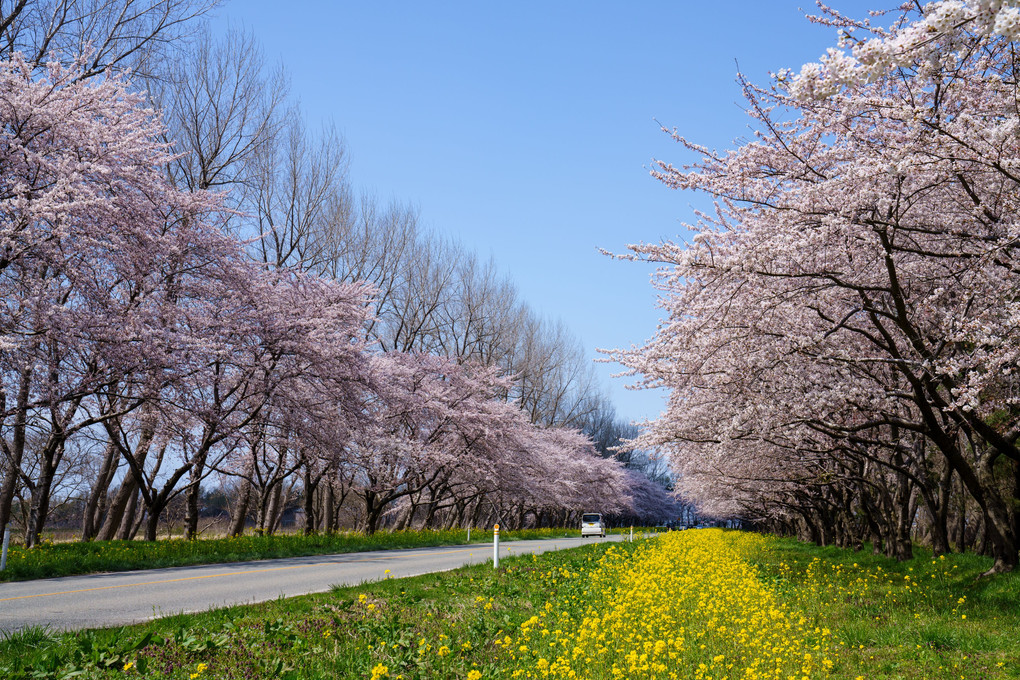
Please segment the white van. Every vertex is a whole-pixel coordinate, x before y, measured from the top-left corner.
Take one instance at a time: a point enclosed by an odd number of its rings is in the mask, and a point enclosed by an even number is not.
[[[597,513],[584,513],[581,522],[581,534],[582,538],[590,536],[596,536],[605,537],[605,526],[603,522],[601,514]]]

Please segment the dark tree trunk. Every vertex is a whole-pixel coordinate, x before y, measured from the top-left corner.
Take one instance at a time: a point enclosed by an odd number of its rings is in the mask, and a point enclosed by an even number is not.
[[[200,510],[200,505],[201,487],[200,483],[201,477],[201,472],[196,473],[196,468],[193,467],[189,475],[189,481],[185,491],[185,519],[184,538],[187,540],[196,540],[198,536],[198,530]]]
[[[303,535],[310,535],[316,533],[315,498],[315,494],[321,478],[321,474],[317,479],[312,475],[310,466],[305,466],[304,481],[304,499],[303,507],[305,513]]]
[[[144,536],[146,541],[156,541],[158,537],[157,533],[159,518],[164,507],[155,502],[151,507],[148,508],[148,513],[145,524],[145,534]]]
[[[14,496],[21,471],[26,440],[28,401],[33,371],[29,368],[21,371],[10,444],[4,439],[0,441],[5,459],[3,484],[0,488],[0,532],[10,522]],[[0,391],[0,403],[6,406],[6,395]]]
[[[933,555],[939,555],[951,552],[949,533],[949,511],[951,503],[952,482],[953,472],[947,465],[945,470],[940,477],[937,502],[934,508],[929,507],[929,512],[932,516],[933,527],[932,544]],[[926,495],[924,499],[927,505],[929,503]]]
[[[337,530],[335,512],[336,512],[335,505],[334,482],[331,478],[324,486],[323,493],[323,519],[323,529],[328,534],[333,534]]]
[[[381,499],[377,493],[370,491],[366,491],[363,495],[365,506],[365,529],[367,534],[371,535],[377,532],[379,527],[379,521],[389,502]]]
[[[963,552],[967,547],[967,534],[966,530],[967,520],[967,496],[962,484],[960,481],[957,493],[957,514],[955,526],[955,538],[956,548],[959,552]]]
[[[44,527],[47,520],[53,482],[57,468],[63,455],[64,447],[62,440],[55,441],[52,436],[41,453],[41,468],[36,486],[33,491],[29,519],[30,527],[27,536],[26,547],[32,547],[39,544]]]
[[[203,442],[193,459],[189,474],[189,484],[185,493],[186,514],[185,525],[185,539],[194,541],[198,536],[201,490],[201,481],[205,473],[205,467],[211,446],[207,430]]]

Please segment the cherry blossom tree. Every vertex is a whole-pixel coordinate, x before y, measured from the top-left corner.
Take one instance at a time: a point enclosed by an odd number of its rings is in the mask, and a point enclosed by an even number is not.
[[[6,521],[23,457],[26,431],[37,409],[49,413],[50,450],[59,452],[63,438],[113,415],[127,413],[141,405],[138,399],[106,399],[113,411],[87,413],[82,404],[90,394],[122,392],[138,374],[158,376],[168,363],[166,329],[159,315],[167,310],[162,294],[177,272],[237,250],[206,219],[217,206],[208,195],[178,192],[167,184],[161,170],[172,156],[158,139],[159,125],[121,78],[82,80],[81,67],[65,68],[54,62],[41,78],[18,55],[2,64],[4,133],[0,173],[3,183],[3,221],[0,230],[0,283],[7,301],[0,315],[0,359],[3,375],[0,403],[3,415],[4,481],[0,493],[0,522]]]
[[[980,508],[996,572],[1017,566],[1016,490],[1020,479],[1016,370],[1017,354],[1017,163],[1014,44],[1018,11],[1010,2],[936,2],[882,30],[826,9],[821,21],[843,28],[842,45],[797,75],[781,71],[768,89],[743,82],[749,113],[757,128],[753,140],[729,152],[716,152],[671,133],[698,160],[682,167],[663,162],[653,174],[670,187],[706,192],[717,200],[715,213],[700,215],[692,242],[633,246],[634,257],[664,263],[655,280],[669,317],[655,338],[638,350],[616,352],[613,356],[643,376],[642,384],[672,388],[669,412],[646,431],[645,444],[671,447],[683,487],[725,513],[756,505],[802,512],[805,505],[835,506],[848,482],[872,491],[879,474],[893,494],[875,513],[909,528],[916,484],[930,497],[936,484],[917,469],[926,456],[957,476]],[[862,461],[873,470],[868,480],[854,480]]]
[[[230,427],[231,436],[242,438],[246,452],[207,468],[238,475],[260,491],[259,508],[260,527],[269,531],[273,528],[271,504],[289,475],[304,465],[306,493],[311,494],[326,471],[335,469],[338,458],[364,418],[362,407],[373,383],[364,335],[369,316],[370,289],[362,285],[337,283],[312,275],[286,271],[268,272],[259,268],[259,274],[249,280],[257,284],[243,312],[251,325],[239,338],[242,351],[251,357],[250,367],[237,375],[255,399],[255,404],[237,404],[238,421]],[[193,489],[200,482],[193,467]],[[223,416],[226,410],[216,405],[214,412]],[[235,346],[230,354],[243,357]],[[195,393],[200,389],[197,385],[188,392]]]
[[[620,464],[594,455],[591,441],[578,431],[599,407],[588,362],[565,328],[537,320],[496,268],[419,229],[414,212],[400,207],[377,215],[371,200],[357,211],[350,196],[342,139],[327,131],[317,147],[296,122],[283,126],[280,78],[252,68],[260,51],[249,37],[233,36],[234,51],[219,48],[207,34],[191,43],[190,59],[160,62],[196,16],[215,4],[188,0],[53,2],[15,2],[0,14],[0,33],[13,53],[0,67],[0,370],[0,526],[6,523],[18,498],[29,545],[38,540],[59,486],[72,470],[91,487],[84,496],[83,540],[133,537],[141,528],[150,540],[172,501],[185,508],[187,536],[197,536],[202,485],[211,475],[242,480],[235,531],[243,529],[247,503],[257,504],[260,527],[272,532],[289,496],[304,495],[307,530],[335,528],[344,496],[359,496],[369,530],[402,501],[403,522],[451,523],[490,512],[514,521],[565,521],[585,508],[634,509]],[[150,92],[115,74],[131,65],[141,68]],[[68,459],[94,443],[98,456],[81,456],[88,470]],[[230,236],[239,226],[259,238],[242,243]]]
[[[356,471],[355,492],[364,502],[367,531],[374,532],[383,513],[394,501],[416,494],[432,486],[449,483],[453,469],[469,467],[481,454],[491,452],[484,446],[499,435],[500,423],[493,413],[501,404],[492,398],[500,382],[495,371],[479,366],[460,365],[449,358],[427,354],[388,352],[372,357],[377,392],[367,405],[373,420],[356,434],[352,449],[351,463]]]

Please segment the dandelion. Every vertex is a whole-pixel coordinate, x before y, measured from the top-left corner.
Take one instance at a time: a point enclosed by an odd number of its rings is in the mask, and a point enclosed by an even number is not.
[[[381,678],[389,677],[389,671],[388,667],[380,663],[372,668],[371,675],[371,680],[378,680]]]

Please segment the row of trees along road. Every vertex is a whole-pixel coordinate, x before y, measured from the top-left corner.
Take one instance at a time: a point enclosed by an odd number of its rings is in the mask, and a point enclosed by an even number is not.
[[[0,527],[15,519],[33,546],[54,512],[75,508],[82,540],[155,536],[168,507],[183,505],[186,536],[199,534],[203,485],[230,496],[232,533],[242,532],[249,517],[263,531],[274,532],[285,507],[301,502],[306,531],[333,530],[348,522],[372,532],[382,526],[449,526],[501,519],[507,525],[573,522],[587,508],[652,519],[674,511],[662,486],[627,468],[608,451],[626,431],[596,386],[589,362],[564,328],[536,317],[494,266],[419,228],[415,211],[354,195],[343,142],[332,129],[309,135],[288,98],[285,73],[265,67],[258,42],[241,31],[214,36],[200,21],[214,3],[192,0],[23,0],[0,4],[0,40],[7,59],[0,64],[0,220],[0,428]]]
[[[998,0],[963,0],[916,4],[883,16],[891,29],[855,21],[825,7],[817,21],[841,30],[840,46],[798,73],[780,72],[768,88],[742,81],[755,136],[732,151],[716,152],[670,133],[696,160],[681,167],[662,162],[654,174],[670,187],[699,190],[716,199],[714,212],[699,215],[692,241],[635,247],[630,257],[664,263],[656,282],[670,319],[645,347],[615,357],[644,375],[644,383],[672,389],[668,412],[643,434],[643,445],[669,448],[684,492],[718,514],[742,515],[774,530],[795,532],[824,544],[859,545],[866,539],[900,559],[911,556],[911,540],[922,536],[937,552],[972,547],[995,557],[993,571],[1013,570],[1018,564],[1020,480],[1018,355],[1020,351],[1020,211],[1020,121],[1016,41],[1020,34],[1020,8]]]

